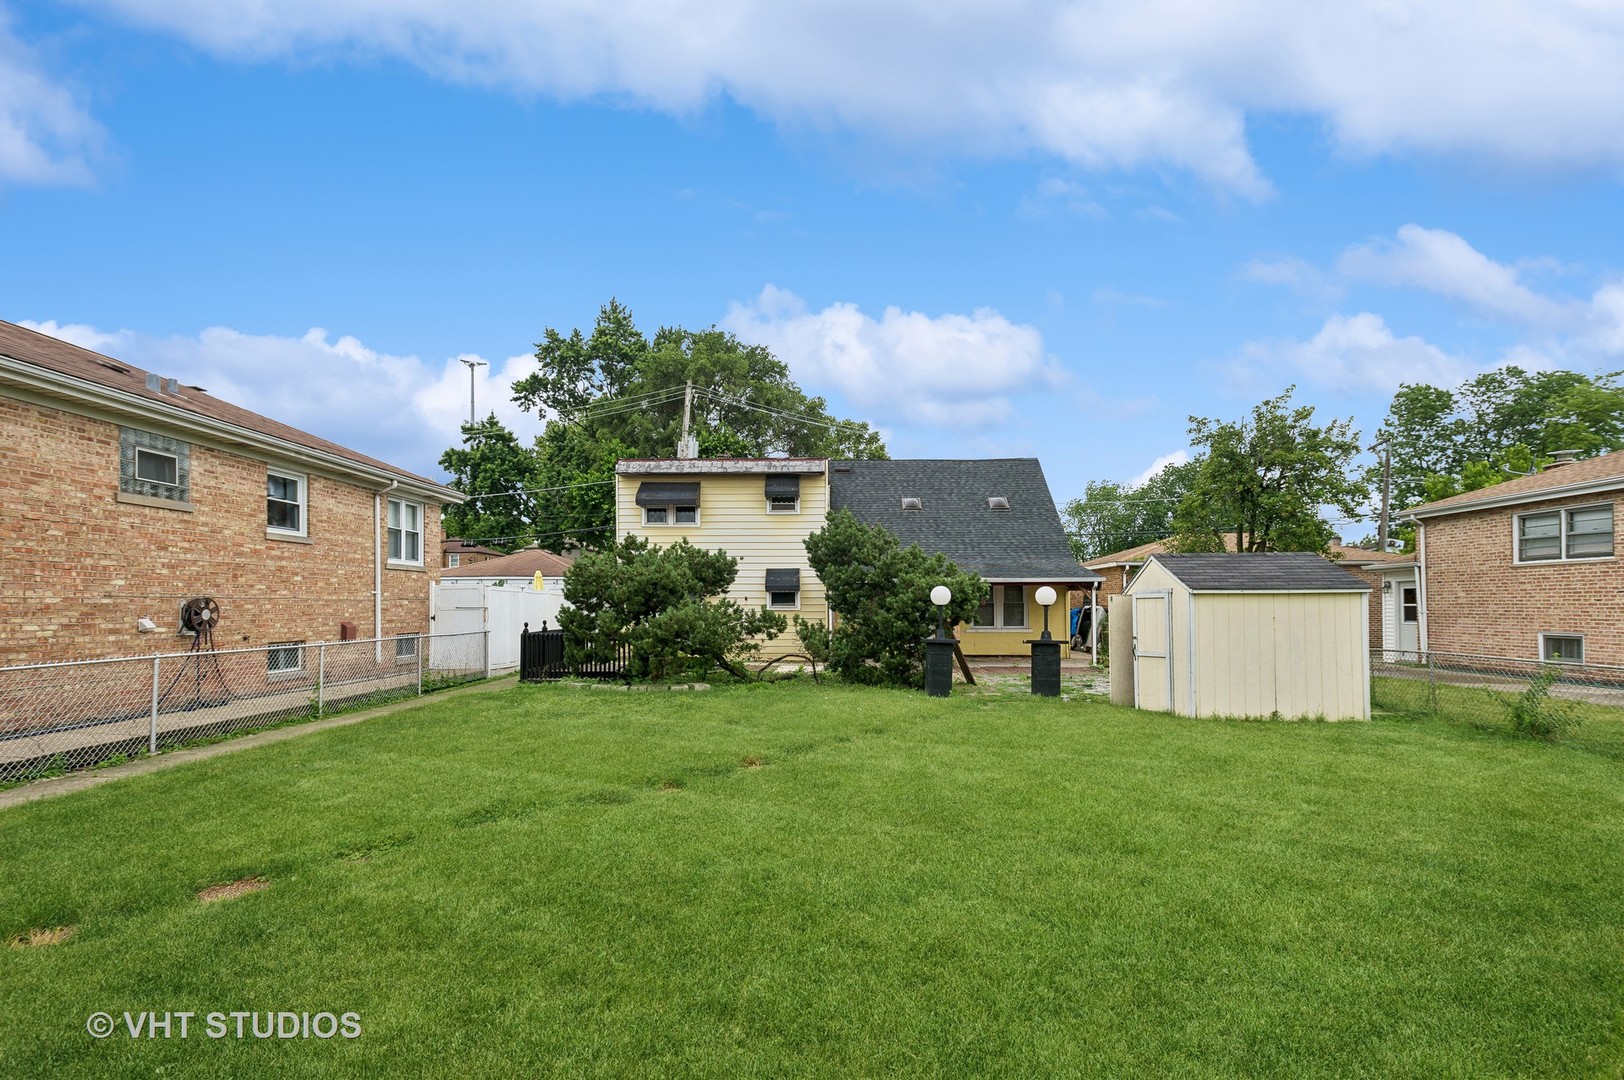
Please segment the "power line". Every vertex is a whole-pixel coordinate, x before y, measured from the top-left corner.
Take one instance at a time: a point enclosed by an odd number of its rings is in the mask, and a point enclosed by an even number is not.
[[[614,528],[613,523],[598,526],[568,529],[545,533],[525,533],[508,536],[466,537],[450,537],[445,539],[457,540],[466,543],[504,543],[520,540],[536,540],[575,536],[579,534],[594,533]]]
[[[494,492],[477,495],[470,495],[464,502],[472,502],[482,499],[501,496],[514,496],[528,494],[536,494],[551,493],[589,487],[606,485],[615,483],[614,479],[605,479],[551,487],[527,489],[515,489],[510,491]]]

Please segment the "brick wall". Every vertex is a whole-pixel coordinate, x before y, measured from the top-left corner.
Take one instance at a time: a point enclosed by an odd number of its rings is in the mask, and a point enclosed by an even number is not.
[[[1338,562],[1339,566],[1371,586],[1371,590],[1367,605],[1367,614],[1369,645],[1371,649],[1382,649],[1382,594],[1383,575],[1378,572],[1355,567]]]
[[[342,621],[354,623],[361,638],[373,636],[374,492],[308,472],[308,543],[266,538],[266,462],[191,442],[191,512],[119,501],[119,425],[9,398],[0,403],[0,527],[0,665],[184,651],[192,639],[176,634],[179,606],[193,596],[212,596],[221,605],[216,647],[260,646],[271,642],[337,639]],[[428,503],[424,515],[426,570],[383,569],[383,634],[428,632],[428,594],[441,539],[437,504]],[[163,631],[139,635],[135,621],[142,615],[154,620]]]
[[[1537,659],[1539,633],[1583,633],[1587,662],[1624,665],[1624,566],[1614,560],[1514,565],[1513,514],[1529,509],[1542,510],[1607,502],[1608,495],[1561,499],[1526,506],[1458,514],[1425,523],[1427,645],[1434,650]],[[1615,537],[1623,500],[1614,497]]]

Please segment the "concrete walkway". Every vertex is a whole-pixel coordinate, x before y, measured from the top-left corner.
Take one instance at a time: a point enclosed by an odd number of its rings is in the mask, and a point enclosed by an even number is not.
[[[67,794],[126,777],[140,775],[302,736],[432,704],[456,697],[517,686],[517,675],[513,674],[473,685],[411,698],[380,707],[320,720],[287,726],[204,746],[174,750],[112,766],[29,782],[0,792],[0,810],[25,803]]]

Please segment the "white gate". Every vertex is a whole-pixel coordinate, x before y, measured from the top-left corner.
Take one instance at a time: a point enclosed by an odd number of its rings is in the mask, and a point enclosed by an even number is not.
[[[489,630],[490,670],[493,675],[505,673],[518,668],[520,633],[527,622],[532,629],[540,629],[544,623],[555,627],[562,596],[552,590],[537,592],[525,587],[454,581],[440,583],[434,586],[431,605],[435,635]],[[430,668],[436,666],[431,655]]]

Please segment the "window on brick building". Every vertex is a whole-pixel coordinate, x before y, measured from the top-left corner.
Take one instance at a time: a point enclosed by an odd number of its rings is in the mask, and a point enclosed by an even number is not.
[[[181,504],[189,504],[189,443],[171,437],[131,428],[120,427],[120,492],[126,495]]]
[[[267,529],[271,532],[300,536],[306,535],[306,501],[307,481],[304,476],[292,473],[267,471]]]
[[[1582,635],[1560,634],[1540,634],[1540,660],[1568,663],[1584,663],[1584,640]]]
[[[395,655],[397,662],[405,662],[414,661],[418,654],[418,637],[414,635],[398,635],[395,639]]]
[[[388,502],[388,557],[390,561],[419,565],[423,562],[422,550],[423,504],[392,498]]]
[[[267,649],[267,673],[272,674],[302,671],[302,662],[303,642],[272,643]]]
[[[1614,554],[1613,524],[1613,506],[1609,504],[1516,515],[1517,562],[1530,562],[1608,558]]]

